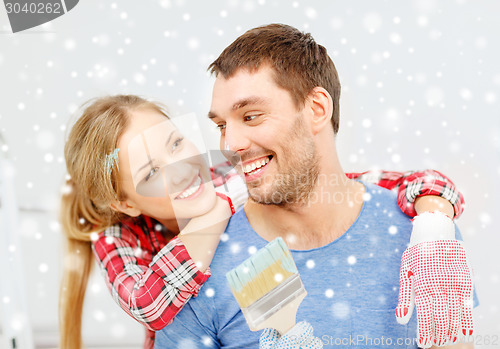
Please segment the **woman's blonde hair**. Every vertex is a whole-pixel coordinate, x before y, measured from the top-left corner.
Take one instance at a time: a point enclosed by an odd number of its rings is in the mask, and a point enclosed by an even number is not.
[[[72,128],[64,149],[68,176],[64,193],[61,200],[60,217],[66,241],[63,277],[61,285],[59,307],[60,347],[64,349],[80,349],[82,345],[81,329],[83,304],[88,280],[93,261],[91,243],[92,233],[97,233],[121,221],[126,216],[113,210],[110,205],[113,201],[126,199],[125,195],[121,192],[118,172],[114,161],[110,161],[111,154],[116,154],[117,143],[127,127],[131,111],[139,109],[148,109],[156,111],[168,117],[159,104],[133,95],[116,95],[92,100]]]

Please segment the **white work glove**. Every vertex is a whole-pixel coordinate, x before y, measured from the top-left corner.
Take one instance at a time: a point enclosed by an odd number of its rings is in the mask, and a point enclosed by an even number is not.
[[[400,280],[399,301],[396,310],[396,316],[398,323],[405,324],[410,320],[415,304],[417,310],[418,332],[417,336],[419,348],[428,348],[434,345],[440,346],[455,344],[461,338],[468,341],[473,332],[472,307],[472,272],[462,242],[455,240],[455,226],[452,220],[445,214],[438,212],[425,212],[416,217],[413,221],[413,228],[409,246],[403,253],[400,272]]]
[[[323,344],[319,338],[313,336],[313,327],[308,323],[304,321],[298,323],[282,336],[280,336],[277,330],[270,328],[266,328],[261,334],[259,342],[259,349],[319,349],[323,348]]]

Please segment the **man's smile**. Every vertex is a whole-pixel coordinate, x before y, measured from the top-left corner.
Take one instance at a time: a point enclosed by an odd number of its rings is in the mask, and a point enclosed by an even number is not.
[[[243,171],[245,174],[245,178],[247,182],[252,181],[260,177],[263,173],[274,156],[270,155],[269,156],[265,156],[257,159],[245,162],[242,166]]]

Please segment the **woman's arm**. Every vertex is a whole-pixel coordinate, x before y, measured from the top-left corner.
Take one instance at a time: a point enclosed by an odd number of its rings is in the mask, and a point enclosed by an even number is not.
[[[432,195],[426,196],[421,196],[416,199],[414,203],[414,208],[417,214],[417,215],[426,212],[430,212],[437,211],[441,212],[445,214],[450,218],[454,217],[454,209],[449,201],[441,197]]]
[[[93,244],[93,249],[108,287],[113,297],[123,310],[151,330],[159,330],[168,325],[191,297],[197,295],[201,286],[210,276],[209,270],[205,273],[201,272],[194,263],[181,240],[176,237],[167,244],[151,259],[151,246],[145,245],[146,238],[142,241],[126,226],[115,225],[99,235],[98,239]],[[155,231],[152,226],[150,231]]]
[[[130,315],[151,330],[158,330],[168,325],[191,297],[197,295],[201,286],[210,276],[209,265],[220,238],[234,209],[230,199],[224,195],[218,193],[217,204],[208,214],[193,220],[184,229],[179,236],[170,241],[152,258],[153,244],[162,242],[161,232],[157,232],[150,219],[140,220],[141,226],[130,224],[113,226],[101,233],[93,244],[93,250],[105,278],[106,283],[116,302]]]
[[[425,170],[423,171],[395,172],[389,171],[369,171],[361,173],[347,173],[346,175],[352,179],[360,179],[380,186],[392,190],[396,188],[398,192],[397,197],[398,204],[402,211],[411,217],[413,217],[422,212],[432,210],[438,210],[447,214],[452,218],[459,217],[464,209],[464,199],[462,195],[456,188],[453,182],[441,173],[434,170]],[[436,200],[427,199],[422,201],[418,198],[429,197],[435,197]],[[449,205],[443,204],[445,200],[451,205],[453,210],[449,210]],[[441,203],[444,207],[439,207]]]

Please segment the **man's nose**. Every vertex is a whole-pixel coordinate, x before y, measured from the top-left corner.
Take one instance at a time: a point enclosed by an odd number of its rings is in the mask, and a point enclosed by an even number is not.
[[[250,141],[247,132],[240,125],[227,123],[225,130],[224,138],[221,143],[223,150],[230,151],[239,154],[248,150],[250,145]]]

